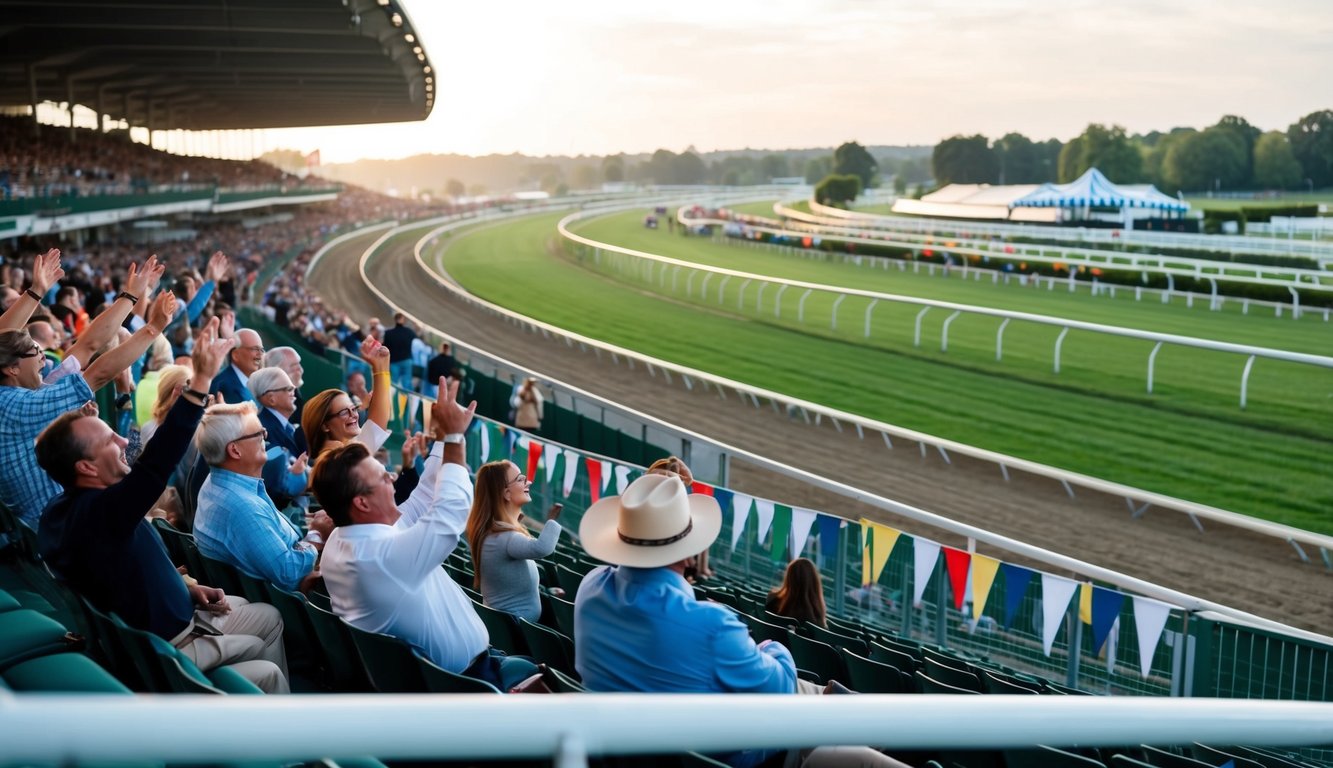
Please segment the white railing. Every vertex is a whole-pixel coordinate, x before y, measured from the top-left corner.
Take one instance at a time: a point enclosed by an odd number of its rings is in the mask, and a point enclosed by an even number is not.
[[[632,369],[636,360],[650,372],[675,373],[688,388],[695,382],[714,386],[722,397],[729,389],[758,407],[760,398],[827,417],[841,430],[840,422],[850,423],[863,436],[865,429],[880,433],[891,447],[893,436],[935,447],[947,462],[950,451],[997,464],[1007,481],[1011,468],[1057,480],[1073,495],[1072,485],[1124,497],[1133,511],[1135,499],[1142,502],[1139,513],[1153,505],[1185,513],[1195,520],[1207,519],[1283,539],[1308,561],[1301,544],[1333,551],[1333,538],[1134,488],[889,425],[653,358],[530,318],[475,296],[428,268],[422,251],[436,236],[473,222],[453,221],[426,232],[416,242],[413,255],[419,267],[441,287],[461,299],[542,334],[565,339],[565,343],[608,353],[614,361],[623,358]],[[506,368],[548,380],[564,391],[691,441],[711,445],[764,468],[933,527],[1025,557],[1195,612],[1210,612],[1227,619],[1313,641],[1333,644],[1333,638],[1311,633],[1028,544],[835,481],[669,423],[480,350],[431,325],[428,319],[410,312],[370,281],[366,266],[382,244],[395,235],[424,228],[421,222],[386,233],[364,251],[358,264],[362,281],[382,302],[443,339]],[[323,248],[312,263],[323,255]]]
[[[1304,747],[1333,743],[1333,704],[1312,702],[1124,697],[889,695],[827,696],[716,694],[571,694],[551,696],[421,695],[359,695],[220,697],[189,695],[116,697],[89,695],[16,695],[0,691],[0,758],[9,764],[71,764],[139,761],[194,762],[290,761],[371,756],[384,760],[440,759],[553,758],[557,768],[584,768],[589,756],[695,752],[722,753],[748,748],[780,749],[843,744],[871,744],[887,750],[1027,748],[1033,745],[1114,747],[1129,744],[1206,744]],[[164,723],[196,723],[199,728],[164,728]]]
[[[1333,258],[1333,243],[1301,240],[1273,239],[1240,235],[1207,235],[1188,233],[1154,232],[1140,230],[1052,227],[1013,223],[984,223],[902,216],[887,216],[861,211],[848,211],[821,206],[812,202],[811,209],[830,216],[874,222],[875,228],[905,231],[954,233],[967,232],[983,236],[1015,236],[1057,240],[1106,243],[1120,243],[1151,247],[1197,249],[1240,254],[1267,255],[1297,255],[1324,260]]]
[[[807,295],[813,291],[863,298],[872,301],[865,311],[864,336],[871,336],[874,302],[883,301],[922,307],[915,320],[914,345],[920,347],[922,322],[930,309],[940,309],[953,313],[944,323],[941,339],[941,349],[947,351],[949,323],[960,313],[993,317],[1003,320],[996,331],[996,360],[1002,359],[1003,337],[1008,321],[1017,320],[1062,328],[1054,344],[1053,363],[1054,373],[1060,372],[1062,346],[1068,330],[1080,330],[1155,343],[1147,359],[1147,392],[1152,393],[1155,361],[1158,350],[1165,344],[1243,355],[1248,358],[1242,370],[1239,391],[1239,404],[1242,409],[1247,403],[1249,377],[1256,357],[1333,369],[1333,357],[1112,326],[1023,312],[990,308],[783,278],[707,265],[622,247],[593,240],[571,232],[567,226],[588,214],[580,212],[565,217],[558,226],[560,234],[568,240],[596,250],[664,264],[662,276],[664,282],[666,266],[805,290]],[[774,300],[776,313],[780,312],[782,298],[780,290]],[[798,302],[798,317],[803,317],[804,295]],[[720,219],[703,220],[720,225],[728,222]],[[836,330],[836,306],[831,321]]]
[[[1319,270],[1212,260],[1040,244],[1000,242],[962,237],[940,242],[941,235],[894,231],[893,239],[886,235],[871,235],[875,228],[829,224],[831,217],[804,213],[775,203],[775,212],[789,219],[807,223],[812,231],[832,240],[859,244],[897,247],[915,251],[931,249],[958,255],[1036,261],[1046,264],[1067,263],[1076,266],[1099,267],[1164,275],[1174,285],[1175,276],[1210,281],[1216,295],[1216,281],[1326,292],[1333,292],[1333,274]],[[804,229],[756,228],[778,234],[798,237],[811,233]],[[1299,294],[1293,294],[1293,308],[1299,312]]]

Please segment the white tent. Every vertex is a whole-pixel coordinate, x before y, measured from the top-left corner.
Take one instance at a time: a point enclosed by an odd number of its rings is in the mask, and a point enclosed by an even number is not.
[[[1105,208],[1125,209],[1139,208],[1181,213],[1190,209],[1187,203],[1163,194],[1151,185],[1120,186],[1112,183],[1096,168],[1091,168],[1076,180],[1067,184],[1043,184],[1035,190],[1010,202],[1008,207],[1038,207],[1076,209]]]

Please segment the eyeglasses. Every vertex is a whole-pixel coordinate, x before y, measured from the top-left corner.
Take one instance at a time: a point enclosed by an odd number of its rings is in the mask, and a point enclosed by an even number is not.
[[[325,422],[336,419],[346,419],[352,416],[356,409],[354,406],[349,406],[329,414],[325,419]]]
[[[275,388],[264,391],[261,395],[262,396],[275,392],[295,393],[297,387],[288,385],[288,386]]]
[[[39,356],[43,354],[43,352],[40,346],[34,343],[33,347],[28,351],[17,356],[20,358],[31,358]]]
[[[237,349],[253,352],[257,354],[264,354],[266,350],[261,346],[242,346]]]
[[[262,429],[256,432],[241,436],[227,443],[228,446],[235,443],[259,437],[266,441],[267,437],[267,429]]]
[[[506,486],[518,483],[522,484],[528,481],[527,477],[524,474],[520,474],[513,479],[507,482]]]

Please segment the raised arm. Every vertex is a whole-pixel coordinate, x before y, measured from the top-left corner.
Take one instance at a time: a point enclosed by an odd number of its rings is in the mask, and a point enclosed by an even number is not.
[[[147,323],[127,340],[99,357],[89,365],[85,372],[85,376],[90,388],[95,391],[127,369],[142,356],[154,339],[162,333],[175,315],[177,300],[173,293],[166,291],[159,295],[153,302],[149,311]]]
[[[65,274],[60,265],[60,250],[53,248],[46,252],[35,257],[31,287],[20,294],[18,299],[0,317],[0,331],[9,330],[18,330],[24,328],[50,287],[60,280]],[[12,286],[17,290],[19,286]]]
[[[153,291],[160,280],[165,268],[154,255],[148,258],[141,268],[132,264],[122,291],[115,301],[90,324],[67,354],[78,359],[80,365],[86,369],[93,355],[111,339],[137,303]]]

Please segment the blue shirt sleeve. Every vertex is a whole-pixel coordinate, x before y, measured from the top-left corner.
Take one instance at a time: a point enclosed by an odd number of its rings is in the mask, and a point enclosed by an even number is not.
[[[713,652],[717,678],[725,690],[734,692],[757,693],[793,693],[796,689],[796,668],[790,652],[779,643],[768,643],[761,650],[757,647],[744,625],[732,615],[725,615],[713,639]]]
[[[214,293],[216,286],[214,282],[210,280],[203,283],[197,291],[195,295],[187,305],[185,311],[188,317],[188,322],[192,325],[197,321],[203,310]]]

